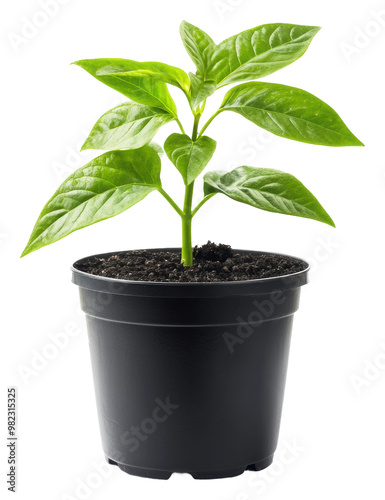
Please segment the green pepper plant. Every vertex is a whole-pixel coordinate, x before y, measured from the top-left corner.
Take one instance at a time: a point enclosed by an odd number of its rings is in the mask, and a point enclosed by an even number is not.
[[[219,193],[262,210],[313,219],[334,226],[332,219],[317,200],[297,178],[278,170],[248,166],[241,166],[231,171],[210,171],[204,175],[204,197],[196,207],[192,206],[195,181],[209,163],[216,149],[216,141],[205,134],[209,126],[221,113],[229,111],[236,112],[260,127],[278,136],[310,144],[329,146],[363,146],[347,127],[336,112],[321,100],[304,90],[280,84],[255,81],[291,64],[303,55],[320,28],[316,27],[280,23],[263,25],[250,29],[216,44],[204,31],[186,22],[182,22],[180,32],[183,43],[196,68],[196,72],[188,74],[179,68],[158,62],[141,62],[123,59],[86,59],[73,63],[84,69],[96,79],[127,97],[128,101],[106,112],[96,123],[82,148],[107,151],[76,171],[65,180],[44,207],[38,219],[22,256],[54,242],[77,230],[121,213],[140,201],[153,191],[158,191],[170,204],[181,218],[182,232],[181,262],[187,267],[193,264],[192,241],[192,219],[205,203]],[[167,138],[164,144],[166,154],[183,178],[185,192],[183,207],[179,206],[163,188],[160,177],[162,148],[152,141],[158,129],[169,122],[174,122],[180,130]],[[174,85],[186,95],[193,117],[193,126],[191,136],[186,133],[167,85]],[[219,89],[232,84],[219,109],[200,126],[207,99]]]

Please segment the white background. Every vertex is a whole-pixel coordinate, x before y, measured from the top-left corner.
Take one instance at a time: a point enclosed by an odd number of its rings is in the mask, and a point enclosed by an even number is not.
[[[1,136],[2,140],[0,216],[2,384],[1,399],[1,490],[6,491],[6,386],[19,386],[19,498],[47,500],[130,498],[241,500],[294,498],[298,500],[384,498],[385,411],[384,252],[385,127],[384,122],[385,2],[349,0],[299,1],[206,0],[182,1],[69,0],[58,3],[49,20],[39,17],[42,9],[38,1],[1,2]],[[280,440],[275,465],[261,474],[249,472],[229,480],[195,481],[188,475],[175,475],[167,482],[132,477],[108,466],[101,476],[96,467],[103,462],[95,407],[84,317],[78,308],[77,290],[70,282],[70,264],[82,256],[106,251],[179,245],[180,237],[179,219],[157,192],[122,215],[87,228],[20,260],[19,256],[42,207],[66,175],[93,157],[88,151],[79,155],[78,148],[100,114],[126,99],[69,63],[82,58],[115,57],[161,61],[193,71],[193,65],[179,40],[179,23],[183,18],[207,31],[217,42],[243,30],[272,21],[323,26],[304,58],[265,79],[303,88],[332,105],[356,135],[366,144],[365,148],[324,148],[293,142],[269,135],[234,113],[223,114],[212,124],[209,134],[219,141],[211,169],[227,169],[242,165],[276,168],[295,174],[319,199],[338,225],[335,230],[317,222],[261,212],[218,195],[203,208],[195,220],[193,237],[196,244],[212,240],[242,248],[284,252],[309,259],[313,263],[312,283],[303,289],[301,307],[296,317]],[[162,178],[165,188],[180,201],[183,189],[179,174],[165,158]],[[54,335],[65,332],[68,344],[43,363]],[[21,45],[14,41],[29,20],[42,24]],[[182,94],[172,87],[182,120],[190,127],[188,109]],[[160,143],[176,128],[170,123],[157,135]],[[208,115],[220,104],[223,91],[208,106]],[[25,375],[26,368],[32,370],[38,356],[41,368]],[[197,181],[197,200],[201,194],[201,182]],[[284,449],[289,460],[279,459]]]

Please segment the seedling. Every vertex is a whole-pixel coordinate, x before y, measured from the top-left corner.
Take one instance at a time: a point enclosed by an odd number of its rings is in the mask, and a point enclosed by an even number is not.
[[[210,171],[204,175],[204,197],[196,207],[192,207],[194,182],[211,160],[216,148],[216,141],[205,134],[209,126],[221,113],[229,111],[238,113],[256,125],[278,136],[310,144],[329,146],[359,146],[363,145],[350,131],[335,111],[320,99],[303,90],[279,84],[255,81],[291,64],[303,55],[320,27],[285,24],[267,24],[243,32],[217,44],[202,30],[186,22],[182,22],[180,32],[185,48],[196,66],[196,72],[188,74],[176,67],[157,62],[139,62],[123,59],[88,59],[74,62],[98,80],[126,96],[130,100],[106,112],[96,123],[82,148],[107,151],[76,171],[66,179],[45,206],[37,221],[23,256],[60,239],[77,230],[121,213],[140,201],[153,191],[158,191],[170,204],[182,220],[182,242],[181,261],[186,267],[193,264],[191,227],[193,218],[205,203],[218,193],[263,210],[312,219],[334,226],[333,220],[306,187],[292,175],[277,170],[247,166],[241,166],[231,171]],[[169,122],[174,122],[181,132],[169,135],[164,144],[164,151],[183,177],[185,193],[183,207],[178,206],[164,189],[160,178],[162,149],[152,141],[158,129]],[[193,116],[193,129],[190,137],[186,132],[178,115],[176,105],[168,90],[167,84],[178,87],[186,96]],[[217,89],[237,83],[228,91],[219,109],[199,128],[207,100]]]

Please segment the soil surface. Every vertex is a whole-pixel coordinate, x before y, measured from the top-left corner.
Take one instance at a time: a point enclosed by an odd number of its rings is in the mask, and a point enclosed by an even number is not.
[[[119,279],[138,281],[169,282],[210,282],[239,281],[273,277],[291,274],[304,270],[306,266],[300,260],[288,257],[283,257],[276,255],[264,255],[254,256],[250,254],[241,254],[233,251],[230,246],[208,242],[204,246],[194,248],[194,266],[186,267],[180,264],[180,252],[154,252],[142,250],[122,252],[112,255],[107,258],[93,257],[75,266],[81,271],[95,275]]]

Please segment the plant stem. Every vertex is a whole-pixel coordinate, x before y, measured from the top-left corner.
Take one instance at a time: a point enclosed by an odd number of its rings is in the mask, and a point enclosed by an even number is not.
[[[192,241],[192,215],[191,210],[193,193],[194,185],[194,181],[190,185],[186,186],[185,194],[184,207],[182,218],[182,244],[181,263],[185,266],[193,266]]]
[[[192,238],[192,203],[194,187],[194,182],[193,182],[186,186],[185,191],[183,214],[181,215],[182,223],[182,242],[181,263],[185,266],[193,266]],[[192,141],[197,141],[199,122],[201,115],[197,113],[194,118],[194,124],[192,134]]]
[[[216,193],[212,193],[210,194],[205,196],[201,201],[195,208],[192,212],[192,217],[194,217],[199,210],[207,201],[213,197]]]
[[[192,136],[192,141],[196,141],[198,137],[198,128],[201,115],[200,113],[199,113],[194,116],[194,122]]]
[[[223,111],[222,109],[218,109],[209,119],[204,125],[199,134],[198,138],[202,136],[205,131],[211,123],[215,118],[217,116]]]
[[[176,117],[175,120],[179,127],[182,133],[182,134],[186,134],[185,133],[183,126],[178,117]]]
[[[183,212],[170,196],[161,188],[157,190],[159,191],[159,192],[170,204],[181,217],[183,217]]]

